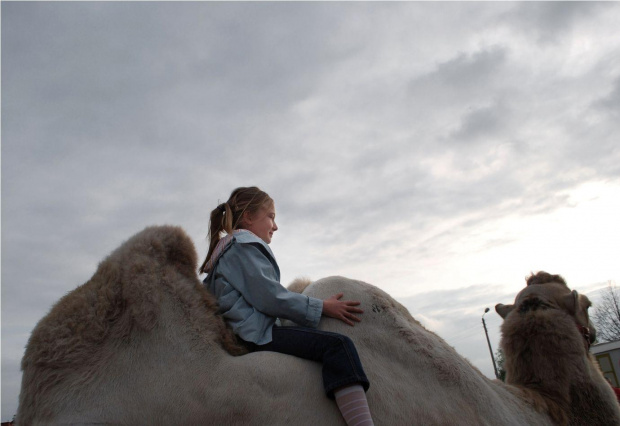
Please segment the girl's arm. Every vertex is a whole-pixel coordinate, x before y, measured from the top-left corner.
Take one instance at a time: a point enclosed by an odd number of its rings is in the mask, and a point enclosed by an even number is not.
[[[274,267],[270,261],[260,248],[253,244],[235,244],[220,260],[218,270],[222,271],[228,283],[236,289],[251,306],[267,315],[291,320],[298,324],[316,328],[320,319],[324,304],[322,300],[310,297],[289,291],[279,283]]]

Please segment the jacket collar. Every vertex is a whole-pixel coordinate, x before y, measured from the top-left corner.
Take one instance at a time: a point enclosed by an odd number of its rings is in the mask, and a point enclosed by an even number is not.
[[[258,243],[262,245],[273,259],[275,261],[275,257],[268,244],[267,244],[259,237],[250,231],[245,229],[237,229],[232,232],[232,234],[228,234],[224,237],[220,239],[209,260],[205,268],[205,272],[208,274],[212,271],[215,265],[224,252],[236,241],[240,243]]]

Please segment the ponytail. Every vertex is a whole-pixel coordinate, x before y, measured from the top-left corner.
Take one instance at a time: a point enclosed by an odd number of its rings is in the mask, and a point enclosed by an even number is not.
[[[232,212],[229,205],[226,203],[222,203],[212,210],[210,216],[208,240],[209,238],[209,249],[205,259],[199,270],[200,274],[205,272],[205,268],[213,252],[223,233],[230,234],[232,233]]]

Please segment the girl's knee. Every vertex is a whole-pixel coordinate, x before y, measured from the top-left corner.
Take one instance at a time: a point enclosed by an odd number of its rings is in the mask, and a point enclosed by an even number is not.
[[[354,342],[347,336],[340,334],[338,334],[336,339],[334,341],[335,345],[342,347],[348,350],[352,350],[356,352],[356,348]]]

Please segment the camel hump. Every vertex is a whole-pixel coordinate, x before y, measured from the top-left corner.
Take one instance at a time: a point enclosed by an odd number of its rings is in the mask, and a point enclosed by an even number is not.
[[[197,268],[197,255],[192,240],[181,227],[168,225],[152,226],[146,228],[129,239],[101,263],[131,263],[135,266],[143,261],[144,256],[149,258],[151,262],[155,261],[177,267],[180,272],[191,277],[195,277]]]
[[[287,286],[287,290],[298,293],[303,293],[304,290],[311,284],[312,284],[312,280],[310,278],[304,277],[300,277],[295,279]]]
[[[84,284],[78,287],[59,300],[45,317],[41,319],[31,334],[22,362],[22,369],[26,370],[30,366],[49,368],[66,368],[90,362],[97,357],[99,345],[113,333],[115,337],[126,337],[134,327],[149,331],[156,324],[160,307],[162,277],[175,271],[190,279],[193,284],[196,280],[197,257],[192,241],[180,227],[168,226],[151,226],[130,238],[100,263],[94,275]]]

